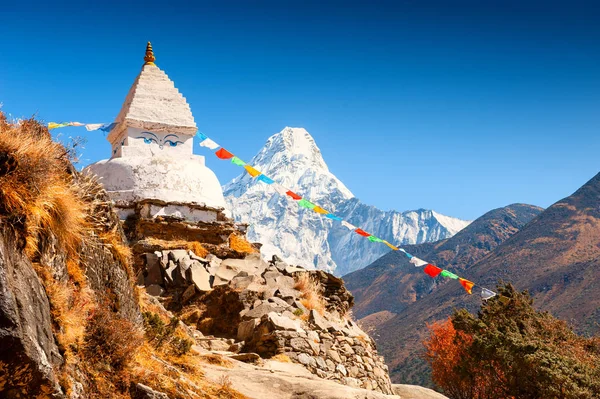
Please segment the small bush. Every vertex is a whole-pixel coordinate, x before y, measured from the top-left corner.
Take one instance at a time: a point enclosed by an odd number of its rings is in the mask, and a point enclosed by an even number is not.
[[[319,314],[323,315],[326,308],[326,304],[322,294],[322,288],[320,282],[310,276],[309,272],[304,272],[296,275],[296,282],[294,288],[301,292],[301,303],[309,310],[316,310]]]
[[[132,360],[136,351],[143,342],[143,337],[140,330],[134,324],[108,309],[108,306],[99,306],[94,312],[87,325],[84,339],[86,359],[94,363],[101,363],[115,370],[121,370],[127,367]]]
[[[293,313],[294,315],[299,317],[303,315],[304,313],[302,309],[295,309]]]

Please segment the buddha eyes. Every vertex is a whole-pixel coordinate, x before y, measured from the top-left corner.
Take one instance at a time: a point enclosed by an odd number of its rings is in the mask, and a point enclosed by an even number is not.
[[[143,138],[145,143],[148,144],[150,144],[154,142],[154,143],[158,143],[157,142],[154,138]]]
[[[182,144],[182,142],[178,141],[176,141],[166,140],[165,143],[172,147],[176,147],[178,144]]]

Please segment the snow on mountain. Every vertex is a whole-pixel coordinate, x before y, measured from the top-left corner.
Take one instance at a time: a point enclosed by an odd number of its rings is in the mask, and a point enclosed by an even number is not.
[[[301,208],[289,197],[280,195],[270,186],[251,178],[247,173],[243,173],[224,186],[225,198],[237,222],[249,223],[248,236],[249,240],[264,243],[261,252],[266,259],[276,254],[289,263],[331,271],[341,275],[362,268],[389,251],[388,247],[380,243],[372,243],[364,238],[351,233],[338,222],[330,220],[310,210]],[[249,163],[277,182],[331,212],[375,235],[396,244],[415,244],[449,238],[471,222],[442,215],[434,211],[422,209],[404,212],[383,211],[359,201],[345,185],[330,172],[315,141],[305,129],[286,127],[280,132],[270,137],[261,151]]]

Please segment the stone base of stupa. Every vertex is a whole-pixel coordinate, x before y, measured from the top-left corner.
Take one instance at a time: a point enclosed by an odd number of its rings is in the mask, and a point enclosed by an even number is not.
[[[145,199],[137,201],[121,200],[116,199],[114,204],[120,219],[125,221],[129,218],[144,219],[169,218],[175,220],[184,220],[191,223],[211,223],[229,220],[228,219],[225,209],[220,207],[212,207],[201,204],[186,203],[180,202],[171,202],[155,199]],[[116,197],[115,193],[109,193],[113,199]]]

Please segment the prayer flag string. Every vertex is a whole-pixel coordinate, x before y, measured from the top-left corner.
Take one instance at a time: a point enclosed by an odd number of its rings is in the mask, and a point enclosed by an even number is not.
[[[300,207],[312,210],[316,213],[320,214],[329,219],[341,222],[343,226],[357,234],[366,238],[372,242],[379,242],[384,244],[393,250],[403,252],[410,262],[417,267],[425,266],[423,270],[428,275],[433,278],[440,276],[451,279],[457,279],[468,294],[472,294],[472,291],[476,284],[468,280],[462,278],[447,270],[444,270],[428,262],[410,254],[403,249],[395,246],[387,241],[373,235],[351,224],[340,217],[305,199],[296,193],[286,188],[265,175],[230,152],[211,139],[203,133],[197,131],[196,135],[200,141],[199,145],[214,151],[216,149],[215,154],[219,159],[228,160],[233,164],[243,167],[251,177],[273,187],[278,194],[289,197],[296,201]],[[117,123],[112,123],[86,124],[78,122],[51,122],[47,124],[49,130],[59,128],[73,126],[83,126],[89,131],[100,130],[106,132],[110,132]],[[481,290],[480,295],[483,300],[491,299],[497,295],[495,292],[481,286]]]

